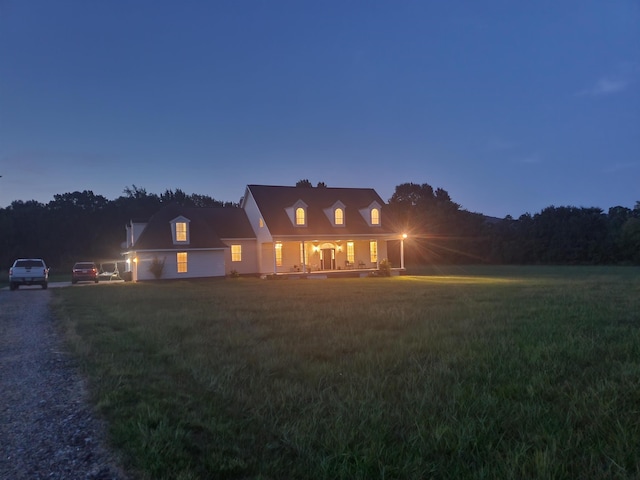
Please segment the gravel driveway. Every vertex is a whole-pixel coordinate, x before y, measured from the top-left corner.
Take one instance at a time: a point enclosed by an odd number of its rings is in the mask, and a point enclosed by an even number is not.
[[[0,479],[126,479],[114,458],[103,446],[104,426],[96,418],[87,402],[87,395],[84,382],[62,342],[49,311],[50,291],[34,287],[11,292],[3,289],[0,293]]]

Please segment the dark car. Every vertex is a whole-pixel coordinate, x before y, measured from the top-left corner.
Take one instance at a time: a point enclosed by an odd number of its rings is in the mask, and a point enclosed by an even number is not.
[[[73,266],[72,275],[72,284],[75,284],[80,281],[92,281],[98,284],[98,270],[95,263],[91,262],[78,262]]]

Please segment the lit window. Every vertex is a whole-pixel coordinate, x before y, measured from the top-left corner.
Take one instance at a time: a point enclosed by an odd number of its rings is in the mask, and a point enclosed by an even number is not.
[[[187,264],[187,252],[178,252],[176,257],[177,263],[177,272],[180,273],[185,273],[188,271]]]
[[[334,221],[335,225],[343,225],[344,223],[344,211],[340,208],[336,208],[334,214]]]
[[[355,260],[354,249],[354,242],[347,242],[347,261],[353,264]]]
[[[371,211],[371,224],[374,225],[379,225],[380,223],[380,213],[378,209],[376,208],[372,208]]]
[[[282,243],[279,242],[275,244],[276,267],[277,266],[282,266]]]
[[[242,250],[241,245],[231,245],[231,261],[234,262],[240,262],[242,259]]]
[[[299,208],[296,208],[295,213],[296,225],[304,226],[306,224],[305,213],[305,209],[301,207],[297,207]]]
[[[175,224],[176,234],[176,241],[179,242],[186,242],[187,240],[187,226],[186,222],[178,222]]]
[[[264,227],[264,222],[262,218],[259,218],[259,227],[262,228]]]
[[[377,245],[377,241],[370,241],[370,259],[372,263],[376,263],[377,261],[378,256]]]

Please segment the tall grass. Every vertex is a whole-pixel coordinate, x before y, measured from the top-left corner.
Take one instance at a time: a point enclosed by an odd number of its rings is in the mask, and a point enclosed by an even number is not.
[[[89,377],[94,402],[109,421],[112,443],[125,454],[130,470],[141,478],[371,479],[468,478],[639,478],[640,469],[640,270],[636,268],[510,268],[443,271],[427,276],[270,282],[251,279],[113,285],[106,287],[57,290],[57,313]]]

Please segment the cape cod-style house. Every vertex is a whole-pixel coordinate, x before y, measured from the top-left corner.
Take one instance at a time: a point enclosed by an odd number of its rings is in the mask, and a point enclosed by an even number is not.
[[[253,185],[247,185],[240,207],[187,208],[172,204],[163,208],[145,222],[131,221],[126,227],[127,235],[125,257],[127,267],[133,281],[156,279],[150,268],[155,262],[163,265],[161,279],[184,278],[219,277],[234,274],[249,275],[292,274],[377,269],[380,261],[387,258],[389,241],[402,242],[402,233],[395,231],[383,201],[373,188],[319,188]],[[401,247],[400,268],[404,268],[403,252]]]

